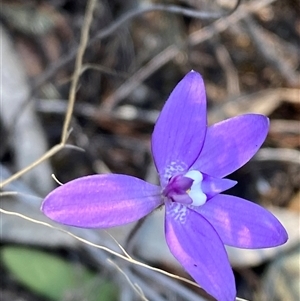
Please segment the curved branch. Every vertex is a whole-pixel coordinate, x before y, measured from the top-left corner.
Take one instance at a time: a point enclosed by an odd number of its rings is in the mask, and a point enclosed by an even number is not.
[[[111,35],[119,28],[132,19],[138,16],[149,12],[158,11],[162,11],[170,13],[179,14],[189,17],[193,18],[202,19],[217,19],[226,16],[231,15],[235,11],[236,11],[242,1],[243,0],[237,0],[236,4],[230,11],[221,13],[196,11],[192,9],[189,9],[174,5],[170,5],[158,4],[140,8],[129,11],[125,13],[114,22],[109,25],[105,28],[101,30],[95,36],[91,38],[87,45],[87,48],[93,45],[97,41],[101,40]],[[49,67],[38,79],[35,84],[32,90],[34,91],[40,87],[43,83],[51,79],[55,75],[57,71],[64,67],[74,59],[78,50],[77,48],[72,50],[67,54],[59,59],[57,63],[53,66]]]
[[[223,13],[218,12],[198,11],[191,9],[185,8],[175,5],[170,5],[158,4],[140,8],[127,12],[118,19],[113,23],[102,30],[93,38],[90,41],[89,45],[93,43],[97,40],[107,37],[116,31],[120,27],[130,20],[138,16],[149,12],[158,11],[162,11],[170,13],[179,14],[188,17],[199,19],[216,19],[232,14],[239,6],[242,0],[237,0],[236,4],[233,9],[227,12]]]

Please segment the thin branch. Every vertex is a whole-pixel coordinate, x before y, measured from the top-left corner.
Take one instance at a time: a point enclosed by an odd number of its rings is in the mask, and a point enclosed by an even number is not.
[[[108,262],[116,268],[125,278],[134,291],[138,294],[141,299],[141,300],[148,301],[150,300],[146,298],[145,294],[144,294],[142,289],[136,284],[138,283],[133,283],[129,276],[126,274],[128,274],[126,270],[126,272],[119,266],[115,262],[110,259],[108,259]]]
[[[85,19],[81,33],[80,44],[77,55],[75,63],[75,68],[71,83],[69,95],[69,101],[63,128],[62,132],[61,141],[62,144],[65,144],[68,137],[68,131],[71,120],[74,107],[77,86],[81,73],[83,57],[85,50],[87,46],[89,35],[89,30],[92,22],[93,16],[93,12],[96,5],[96,0],[90,0],[87,5],[86,13],[85,15]]]
[[[114,92],[106,98],[103,102],[102,108],[109,111],[121,101],[125,98],[139,85],[148,77],[160,68],[176,57],[176,56],[186,44],[191,46],[195,46],[211,38],[217,34],[227,29],[229,26],[234,24],[248,15],[275,1],[276,0],[270,0],[260,1],[261,0],[240,5],[239,7],[240,1],[232,12],[228,16],[216,21],[209,25],[190,35],[187,42],[182,45],[171,45],[158,54],[144,66],[139,69],[132,77],[127,80]],[[103,38],[104,31],[98,34],[98,38]],[[237,93],[239,90],[238,85],[235,89]]]
[[[237,22],[246,17],[250,14],[260,10],[264,7],[270,4],[277,0],[259,0],[255,1],[252,1],[241,4],[238,8],[225,18],[222,18],[203,28],[191,34],[189,38],[189,43],[191,46],[195,46],[212,37],[217,33],[223,32],[230,26],[237,23]]]
[[[239,7],[241,0],[238,0],[236,4],[233,9],[228,12],[224,13],[207,12],[203,11],[197,11],[193,9],[187,9],[180,6],[172,5],[168,5],[158,4],[140,8],[130,11],[126,13],[105,29],[101,30],[90,42],[92,44],[96,40],[102,39],[110,35],[130,20],[140,15],[151,12],[158,11],[162,11],[170,13],[179,14],[188,17],[199,19],[218,19],[224,17],[233,13]]]
[[[105,28],[99,31],[95,36],[91,38],[87,45],[88,48],[94,44],[94,43],[106,38],[115,33],[115,31],[125,25],[129,21],[134,18],[146,13],[157,11],[162,11],[172,13],[179,14],[193,18],[204,19],[217,19],[231,14],[236,11],[240,4],[242,0],[238,0],[236,4],[233,9],[228,12],[224,13],[206,12],[196,11],[191,9],[187,9],[179,6],[173,5],[167,5],[159,4],[135,9],[127,12]],[[33,92],[37,89],[47,81],[51,79],[57,72],[64,67],[74,59],[77,53],[77,49],[72,49],[69,53],[62,57],[57,61],[55,65],[50,66],[37,80],[33,88]]]
[[[27,167],[18,172],[3,182],[0,183],[0,189],[12,181],[18,178],[45,160],[48,159],[63,148],[68,136],[68,129],[71,121],[75,100],[76,89],[82,68],[82,60],[85,49],[100,40],[112,34],[129,20],[139,15],[153,11],[163,11],[187,16],[195,18],[208,19],[220,18],[221,17],[233,13],[239,6],[241,0],[238,0],[235,6],[231,11],[224,14],[209,12],[198,12],[194,10],[186,9],[179,6],[160,5],[160,4],[137,9],[126,13],[113,23],[106,28],[102,30],[88,42],[88,34],[96,1],[97,0],[90,0],[88,3],[84,23],[81,34],[81,39],[78,50],[74,49],[69,53],[61,58],[54,66],[52,66],[39,77],[33,88],[29,99],[25,100],[25,105],[31,98],[35,90],[39,88],[45,82],[53,77],[56,72],[68,64],[76,57],[75,69],[72,80],[69,97],[69,102],[61,137],[61,143],[52,148],[43,156]],[[148,71],[142,68],[140,76],[142,77],[146,77]],[[167,61],[173,58],[176,51],[171,56]]]
[[[285,78],[289,85],[293,86],[297,86],[299,82],[299,76],[296,71],[296,67],[291,64],[283,57],[278,49],[279,44],[276,45],[268,36],[268,32],[258,25],[252,17],[248,16],[247,18],[244,18],[243,22],[249,35],[251,39],[252,43],[254,43],[258,51],[273,68],[277,69],[284,78]]]
[[[82,61],[83,55],[87,46],[88,34],[92,19],[94,8],[95,8],[96,0],[89,0],[86,12],[83,26],[81,36],[80,44],[76,59],[75,65],[75,69],[71,85],[69,97],[69,101],[62,132],[61,140],[60,144],[53,147],[41,157],[31,164],[13,175],[4,181],[0,183],[0,190],[6,185],[15,180],[30,170],[51,157],[65,147],[69,132],[69,127],[73,111],[75,100],[76,89],[81,71],[82,65]]]
[[[110,249],[104,246],[96,244],[88,240],[76,235],[73,233],[62,228],[59,228],[48,223],[34,219],[19,213],[10,211],[0,208],[0,213],[4,214],[9,215],[15,216],[33,223],[59,231],[66,234],[87,245],[104,251],[128,262],[136,265],[159,273],[193,286],[198,288],[202,288],[194,281],[188,279],[166,271],[158,268],[153,267],[135,259],[126,255],[121,254]],[[236,297],[236,301],[249,301],[242,298]]]
[[[142,262],[134,259],[132,257],[128,257],[115,251],[104,246],[96,244],[72,233],[64,229],[56,227],[46,222],[43,222],[29,217],[19,213],[6,210],[0,208],[0,213],[16,216],[30,222],[54,229],[67,234],[81,242],[87,245],[104,251],[115,256],[133,264],[135,264],[148,269],[161,273],[168,276],[186,283],[199,288],[201,287],[195,282],[186,278],[177,275],[155,267],[153,267]]]
[[[12,176],[0,183],[0,189],[3,189],[3,187],[20,177],[35,167],[51,157],[62,149],[63,149],[64,145],[60,144],[59,144],[55,146],[54,146],[41,157],[34,162],[30,165],[26,167],[14,174]]]
[[[227,87],[227,90],[230,97],[235,97],[239,95],[240,95],[239,79],[238,72],[236,68],[226,47],[221,42],[217,35],[212,41],[215,51],[216,57],[225,75]]]
[[[121,101],[129,95],[143,82],[152,74],[168,62],[175,58],[179,54],[180,50],[176,45],[170,45],[158,54],[136,72],[127,80],[115,91],[106,98],[103,102],[102,106],[105,110],[110,111]]]
[[[146,269],[139,268],[138,266],[132,266],[133,272],[134,272],[138,275],[151,280],[154,282],[156,282],[162,287],[166,290],[169,290],[177,294],[179,300],[184,300],[205,301],[204,297],[200,296],[197,292],[195,292],[183,284],[182,284],[175,280],[162,274]]]

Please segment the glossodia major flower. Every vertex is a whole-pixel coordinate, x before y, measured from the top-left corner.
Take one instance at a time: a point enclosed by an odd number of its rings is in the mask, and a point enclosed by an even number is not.
[[[156,123],[152,137],[152,149],[153,157],[160,179],[160,187],[131,176],[116,174],[95,175],[83,177],[69,182],[52,191],[45,199],[42,205],[42,210],[45,215],[59,223],[86,228],[105,228],[123,225],[138,220],[163,204],[165,205],[165,237],[170,250],[175,257],[200,286],[219,301],[234,301],[236,294],[235,283],[233,274],[224,245],[242,248],[262,248],[278,246],[286,242],[288,233],[274,216],[262,207],[241,198],[220,193],[234,186],[237,182],[223,178],[245,164],[257,151],[267,136],[269,121],[264,115],[248,114],[228,119],[208,127],[206,113],[206,97],[204,84],[201,75],[191,70],[176,86],[165,105]]]

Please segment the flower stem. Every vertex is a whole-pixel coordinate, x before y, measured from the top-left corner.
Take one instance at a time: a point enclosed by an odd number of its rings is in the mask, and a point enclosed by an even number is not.
[[[141,228],[145,221],[147,216],[146,216],[141,219],[137,221],[137,222],[132,229],[128,235],[128,236],[125,243],[125,248],[128,253],[132,253],[134,245],[134,238],[138,232],[140,228]]]

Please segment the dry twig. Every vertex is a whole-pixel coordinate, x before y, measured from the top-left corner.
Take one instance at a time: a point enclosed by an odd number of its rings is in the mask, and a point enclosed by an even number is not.
[[[21,170],[13,175],[9,178],[0,183],[0,189],[12,181],[18,178],[42,162],[51,157],[59,151],[65,147],[69,132],[69,128],[73,111],[75,101],[76,89],[79,77],[81,73],[82,61],[83,55],[87,46],[88,38],[89,31],[92,20],[94,8],[95,8],[96,0],[89,0],[86,11],[84,23],[81,34],[80,45],[79,50],[77,54],[74,74],[72,80],[70,92],[69,97],[69,103],[65,118],[64,126],[62,132],[61,140],[60,144],[55,146],[48,151],[41,157],[30,165]]]

